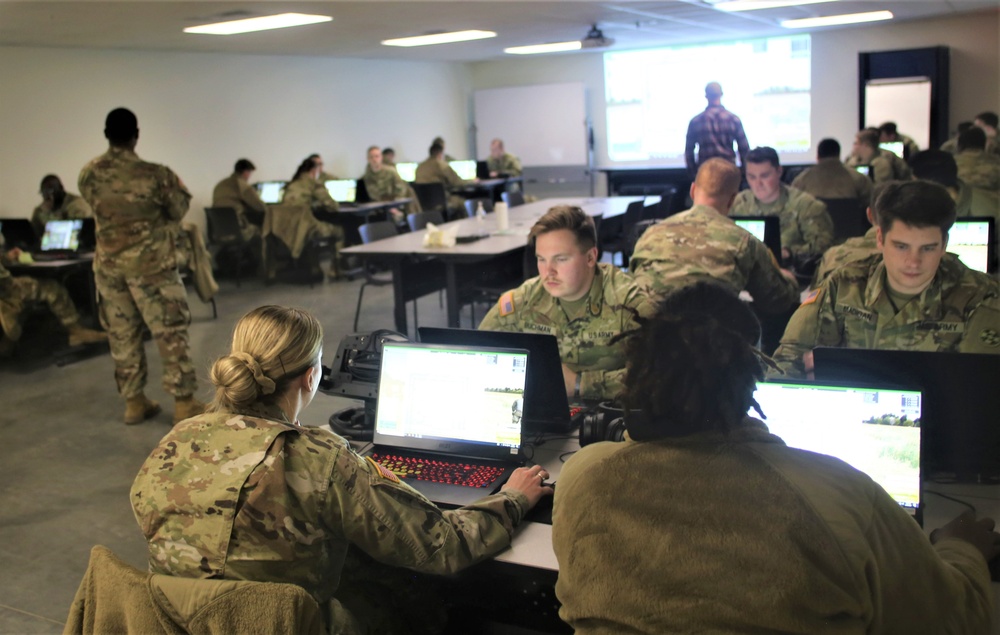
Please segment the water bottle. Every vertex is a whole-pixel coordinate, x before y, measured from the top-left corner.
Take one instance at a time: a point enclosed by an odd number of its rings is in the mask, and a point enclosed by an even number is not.
[[[496,226],[499,231],[506,231],[509,227],[509,220],[507,204],[501,201],[496,203],[494,207],[494,215],[496,219]]]
[[[482,201],[479,201],[477,205],[476,216],[477,220],[477,224],[480,229],[485,225],[486,213]]]

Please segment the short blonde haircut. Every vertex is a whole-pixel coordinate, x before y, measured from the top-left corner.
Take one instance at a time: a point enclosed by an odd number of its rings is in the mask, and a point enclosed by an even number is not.
[[[267,405],[275,403],[292,381],[303,374],[317,362],[323,343],[322,327],[315,317],[301,309],[267,305],[250,311],[237,322],[233,334],[231,352],[217,360],[212,367],[210,378],[216,389],[215,398],[208,408],[209,412],[236,412],[258,403]]]
[[[701,192],[709,197],[722,200],[727,200],[738,192],[742,177],[740,170],[734,163],[721,158],[715,157],[707,160],[700,166],[695,179],[695,185]]]

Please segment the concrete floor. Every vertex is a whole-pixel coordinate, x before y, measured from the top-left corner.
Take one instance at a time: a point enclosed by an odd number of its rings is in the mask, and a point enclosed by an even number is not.
[[[142,425],[126,426],[122,423],[124,404],[115,390],[112,361],[106,352],[62,367],[19,360],[0,362],[0,563],[0,633],[60,633],[70,605],[87,565],[91,547],[100,543],[140,570],[146,567],[146,548],[131,511],[127,492],[143,460],[172,424],[172,401],[160,385],[161,365],[154,343],[146,342],[150,368],[147,395],[165,405],[163,413]],[[210,305],[204,304],[188,289],[193,319],[190,329],[191,347],[201,383],[198,397],[208,402],[212,394],[206,376],[213,360],[228,350],[233,325],[243,313],[264,303],[303,307],[317,316],[325,327],[325,363],[330,365],[342,337],[350,332],[360,281],[327,283],[315,286],[280,284],[265,286],[259,281],[244,282],[240,289],[230,280],[222,280],[217,300],[219,317],[213,320]],[[393,327],[391,287],[366,289],[359,331]],[[345,406],[345,400],[320,394],[302,417],[304,425],[323,425],[331,413]],[[419,300],[420,325],[446,326],[446,318],[435,293]],[[463,326],[469,327],[469,309],[464,309]],[[486,307],[478,307],[477,317],[481,318]]]

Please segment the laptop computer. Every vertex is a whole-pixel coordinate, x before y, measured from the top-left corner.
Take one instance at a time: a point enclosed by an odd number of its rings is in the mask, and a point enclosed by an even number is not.
[[[458,175],[458,176],[464,180],[473,180],[477,178],[476,171],[476,160],[455,160],[448,163]]]
[[[890,152],[901,158],[907,158],[904,156],[905,150],[905,146],[903,142],[899,141],[892,142],[879,142],[879,148]]]
[[[415,162],[401,162],[395,164],[396,171],[403,180],[409,182],[415,181],[416,175],[416,171],[418,164]]]
[[[947,250],[957,256],[969,268],[985,273],[995,273],[997,269],[997,249],[995,219],[991,217],[964,217],[956,220],[949,233]]]
[[[284,181],[264,181],[259,182],[254,185],[262,201],[266,204],[279,204],[283,201],[284,190],[287,183]]]
[[[1000,477],[1000,427],[996,423],[1000,405],[1000,393],[995,386],[1000,373],[1000,355],[963,353],[856,349],[819,347],[814,350],[815,376],[824,381],[831,380],[893,382],[899,385],[918,386],[924,394],[925,473],[945,472],[962,481],[979,481]]]
[[[46,222],[44,232],[38,249],[32,254],[36,260],[55,260],[76,258],[80,249],[80,240],[83,229],[83,220],[78,218],[73,220],[50,220]]]
[[[802,382],[776,381],[758,383],[754,397],[766,417],[765,422],[771,432],[783,439],[787,446],[839,458],[872,478],[906,511],[918,521],[922,522],[921,473],[923,406],[924,402],[921,390],[899,388],[887,383]],[[748,414],[757,416],[752,407]]]
[[[419,340],[426,343],[525,349],[529,351],[528,374],[524,397],[523,421],[525,432],[533,433],[546,432],[564,433],[573,429],[585,413],[583,409],[576,408],[571,411],[562,374],[562,365],[556,336],[537,333],[524,333],[420,326],[418,330]]]
[[[392,342],[383,342],[372,447],[368,455],[436,503],[459,506],[469,504],[496,491],[522,462],[522,418],[524,390],[527,378],[528,352],[524,350]],[[456,477],[470,477],[474,485],[462,485],[451,482]],[[425,480],[435,469],[445,470],[437,481]],[[446,465],[441,469],[430,462]]]
[[[874,178],[870,165],[864,164],[866,165],[858,165],[854,167],[855,171],[871,179],[875,179]]]
[[[27,251],[32,251],[36,249],[38,244],[38,238],[30,219],[12,218],[0,219],[0,233],[3,237],[4,248],[8,250],[15,248],[19,248]]]
[[[780,219],[776,216],[731,216],[730,218],[739,226],[752,234],[770,249],[779,263],[782,261]]]
[[[357,194],[357,181],[353,179],[343,179],[339,180],[329,180],[324,183],[327,190],[333,199],[339,203],[355,203]]]

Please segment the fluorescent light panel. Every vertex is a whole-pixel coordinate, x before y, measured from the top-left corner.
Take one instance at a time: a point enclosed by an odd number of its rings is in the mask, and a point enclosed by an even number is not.
[[[443,33],[392,39],[382,41],[381,44],[388,46],[407,47],[424,46],[467,41],[491,38],[497,36],[497,32],[477,30],[466,30],[457,32]]]
[[[184,28],[183,31],[187,33],[221,35],[228,35],[292,27],[333,21],[332,17],[328,16],[293,13],[285,13],[216,23]]]
[[[808,28],[869,22],[892,19],[894,17],[892,13],[888,11],[877,11],[862,13],[850,14],[813,18],[787,20],[780,23],[783,28]]]
[[[713,7],[720,10],[730,12],[735,12],[770,9],[791,6],[796,6],[838,1],[836,0],[734,0],[715,3]]]
[[[569,51],[582,49],[582,45],[580,41],[570,41],[568,42],[563,42],[532,45],[505,48],[503,53],[518,55],[538,54]]]

